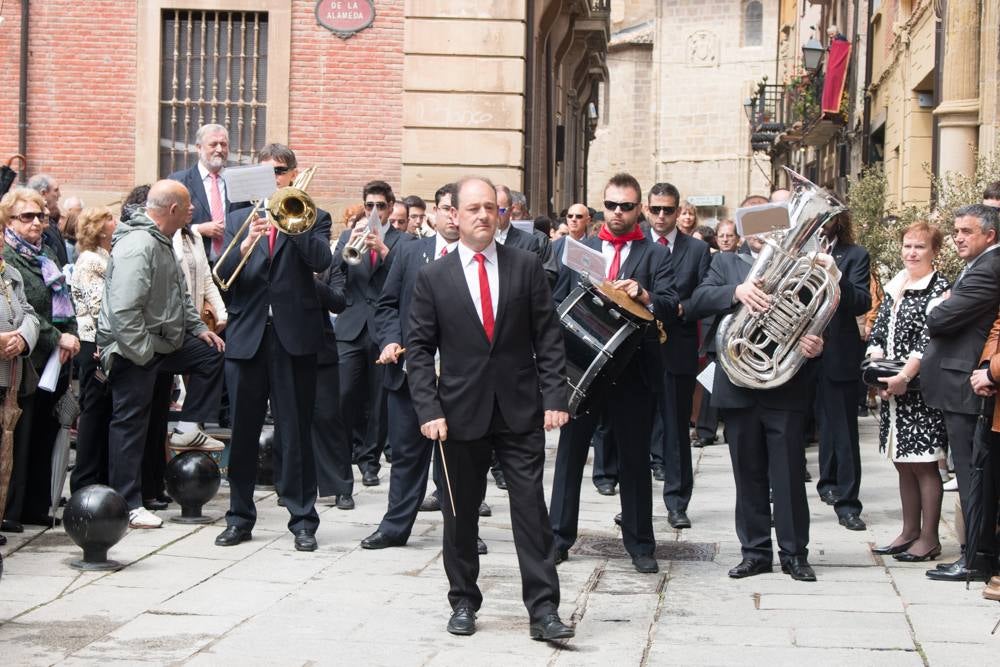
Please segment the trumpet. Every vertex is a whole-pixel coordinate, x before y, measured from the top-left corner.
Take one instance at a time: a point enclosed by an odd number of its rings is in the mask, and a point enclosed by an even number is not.
[[[346,243],[342,251],[342,257],[345,262],[350,265],[359,265],[366,251],[366,245],[365,240],[367,235],[370,231],[370,218],[365,218],[363,223],[359,220],[357,224],[364,226],[359,228],[362,233],[360,233]]]
[[[317,208],[311,197],[305,192],[316,170],[314,166],[306,169],[297,176],[291,186],[278,189],[269,199],[266,207],[261,207],[261,200],[253,201],[252,209],[242,225],[217,261],[212,275],[221,290],[228,291],[236,280],[256,248],[260,244],[254,243],[243,256],[231,275],[224,279],[220,276],[219,271],[226,256],[242,243],[242,237],[261,210],[267,218],[269,223],[285,234],[296,235],[309,231],[315,224],[317,217]]]

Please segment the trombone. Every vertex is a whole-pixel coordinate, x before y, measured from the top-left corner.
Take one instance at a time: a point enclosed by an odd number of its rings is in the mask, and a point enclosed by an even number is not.
[[[285,234],[296,235],[309,231],[315,224],[317,217],[317,208],[311,197],[305,192],[316,170],[315,165],[302,171],[295,179],[291,186],[278,189],[267,201],[267,206],[263,208],[264,214],[272,225]],[[224,291],[228,291],[239,275],[259,243],[254,243],[242,257],[239,263],[229,277],[224,280],[218,273],[226,256],[242,242],[242,237],[261,208],[261,200],[253,200],[251,212],[215,264],[212,275],[219,287]]]

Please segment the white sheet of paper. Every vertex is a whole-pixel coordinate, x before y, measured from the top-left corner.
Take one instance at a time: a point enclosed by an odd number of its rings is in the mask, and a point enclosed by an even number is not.
[[[534,234],[534,225],[533,221],[529,220],[515,220],[511,221],[511,225],[516,228],[523,232],[530,234]]]
[[[740,208],[735,212],[735,218],[738,234],[742,237],[786,229],[790,228],[790,221],[787,206],[783,203],[772,204],[768,203],[759,205]]]
[[[376,237],[381,238],[381,219],[378,214],[377,206],[373,206],[370,214],[367,219],[368,231]]]
[[[273,166],[268,165],[255,165],[251,166],[226,168],[223,172],[222,177],[225,182],[227,194],[230,202],[238,202],[267,199],[277,190]]]
[[[567,236],[561,261],[567,267],[581,274],[589,276],[592,281],[598,284],[603,282],[607,273],[606,261],[602,253],[583,244]]]
[[[54,392],[59,379],[60,371],[62,365],[59,358],[59,348],[57,347],[50,355],[47,361],[38,383],[38,388],[50,392]]]
[[[705,367],[697,376],[697,381],[711,394],[713,387],[716,362],[712,362]]]

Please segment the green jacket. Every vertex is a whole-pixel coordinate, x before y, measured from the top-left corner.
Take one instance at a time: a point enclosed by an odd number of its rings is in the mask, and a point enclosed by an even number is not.
[[[112,372],[112,355],[117,354],[138,365],[146,366],[156,354],[169,354],[181,348],[187,331],[196,336],[208,330],[196,312],[187,291],[184,277],[173,251],[172,243],[145,214],[138,213],[125,223],[119,223],[114,234],[110,261],[107,268],[104,293],[97,323],[96,343],[101,349],[101,363],[106,372]]]
[[[50,289],[44,284],[40,266],[33,265],[29,260],[18,253],[12,247],[5,245],[3,253],[7,265],[17,270],[23,281],[23,289],[27,302],[32,306],[38,319],[39,327],[37,342],[31,351],[30,360],[37,371],[41,371],[55,348],[62,333],[78,334],[75,318],[53,324],[52,319],[52,297]],[[43,254],[58,265],[58,260],[53,252],[48,246],[43,244],[42,249]]]

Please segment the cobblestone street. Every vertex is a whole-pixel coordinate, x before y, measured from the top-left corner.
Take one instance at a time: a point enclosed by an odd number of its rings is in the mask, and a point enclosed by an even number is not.
[[[357,509],[350,513],[323,506],[317,553],[296,553],[274,493],[258,493],[260,517],[251,542],[225,549],[213,546],[227,499],[223,492],[206,510],[221,519],[204,527],[166,522],[163,530],[132,530],[109,554],[128,566],[114,573],[79,573],[66,564],[80,553],[60,528],[12,536],[4,550],[6,570],[0,585],[0,651],[5,665],[93,664],[278,665],[332,664],[413,665],[662,665],[671,664],[906,665],[989,664],[1000,652],[1000,635],[990,635],[1000,607],[979,597],[983,586],[926,581],[926,564],[908,565],[870,555],[868,546],[893,539],[900,523],[895,471],[877,452],[875,419],[862,418],[863,495],[868,532],[847,532],[810,486],[811,526],[810,559],[820,581],[800,584],[779,572],[733,581],[725,574],[740,558],[733,526],[734,492],[727,447],[696,449],[696,486],[689,512],[694,528],[678,533],[669,528],[661,498],[653,494],[661,572],[657,575],[638,575],[622,552],[613,521],[619,498],[599,496],[588,478],[584,483],[580,542],[559,569],[562,591],[561,616],[576,623],[577,637],[560,646],[530,641],[504,494],[491,483],[487,492],[494,516],[481,520],[481,535],[490,546],[479,577],[485,598],[474,637],[454,637],[444,631],[449,614],[441,555],[440,516],[422,512],[407,547],[364,552],[358,542],[372,531],[385,509],[389,469],[385,469],[380,487],[357,487]],[[944,559],[952,561],[959,551],[951,527],[955,494],[945,494]],[[809,470],[816,478],[816,447],[807,450]],[[550,482],[555,439],[550,433],[547,478]]]

